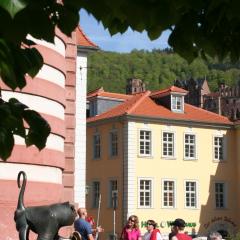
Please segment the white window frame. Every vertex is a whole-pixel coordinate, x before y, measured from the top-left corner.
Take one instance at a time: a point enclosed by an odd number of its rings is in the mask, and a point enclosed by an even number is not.
[[[184,111],[184,96],[179,94],[171,94],[171,110],[174,112],[183,113]],[[179,106],[181,107],[178,107]]]
[[[222,135],[213,135],[213,141],[212,139],[213,143],[213,161],[219,162],[223,162],[226,161],[226,155],[227,149],[226,145],[227,147],[226,142],[226,136]],[[216,146],[215,143],[215,138],[222,138],[222,151],[223,151],[222,155],[222,159],[218,158],[220,157],[216,158],[215,155],[215,148],[219,148],[219,146]]]
[[[95,180],[93,181],[92,182],[92,208],[98,208],[99,196],[100,198],[101,185],[100,181],[96,180]],[[98,189],[95,188],[96,185],[94,184],[97,183],[98,185]]]
[[[214,192],[215,208],[218,209],[226,209],[227,207],[227,186],[226,182],[220,181],[215,181],[214,186]],[[219,194],[223,197],[223,206],[217,206],[217,202],[216,195]],[[216,184],[222,184],[223,186],[223,192],[221,193],[217,193],[216,188]]]
[[[162,204],[162,208],[173,209],[177,208],[176,207],[176,198],[177,200],[176,191],[176,180],[174,179],[162,179],[162,202],[161,200]],[[165,205],[164,201],[164,197],[165,193],[169,190],[164,190],[164,185],[165,187],[164,183],[166,182],[173,182],[173,206]]]
[[[112,130],[111,132],[110,130],[109,137],[109,149],[110,157],[117,157],[118,155],[119,146],[119,142],[118,131],[116,130]],[[112,136],[115,135],[116,133],[116,139],[113,139]],[[116,149],[116,152],[113,151],[114,147],[113,149],[113,145]],[[116,141],[113,141],[114,140]]]
[[[116,179],[109,179],[109,185],[108,190],[109,188],[108,195],[108,204],[109,208],[112,208],[113,207],[112,196],[112,191],[118,191],[118,180]],[[115,186],[111,184],[114,182],[117,184]]]
[[[149,178],[142,177],[138,178],[138,208],[149,209],[149,208],[153,208],[153,178]],[[150,198],[150,204],[148,207],[144,202],[144,205],[140,205],[140,198],[141,192],[143,192],[145,191],[140,189],[140,185],[141,181],[150,181],[150,190],[147,192],[150,192],[149,196]],[[145,199],[145,196],[144,197]],[[145,203],[145,200],[144,201]]]
[[[144,157],[151,157],[152,155],[152,131],[149,129],[139,129],[138,134],[139,132],[138,136],[138,140],[139,144],[138,151],[139,156]],[[141,134],[142,130],[144,132],[149,132],[150,134],[150,138],[148,141],[146,138],[146,134],[144,135],[144,139],[141,139]],[[149,148],[150,154],[146,153],[146,144],[149,143]],[[144,148],[144,153],[141,153],[141,142],[143,142]]]
[[[164,130],[163,132],[162,130],[162,145],[161,143],[162,151],[162,158],[169,159],[175,159],[176,157],[176,133],[173,131]],[[164,155],[164,144],[170,145],[169,144],[172,142],[164,141],[164,135],[165,133],[170,134],[174,135],[173,136],[173,143],[172,141],[173,147],[173,155]],[[167,148],[169,147],[168,145]]]
[[[196,160],[197,158],[197,135],[194,133],[190,132],[186,132],[185,134],[184,132],[184,140],[183,138],[184,146],[184,160]],[[192,146],[194,146],[194,156],[192,157],[186,156],[186,147],[187,145],[191,147]],[[186,135],[189,135],[194,136],[195,140],[194,144],[188,143],[186,143]]]
[[[101,137],[99,133],[95,133],[93,136],[93,159],[100,159],[101,157]],[[99,142],[96,142],[95,139],[97,137],[99,138]],[[96,154],[99,153],[99,155]],[[99,152],[98,150],[99,148]]]
[[[198,181],[190,179],[186,179],[185,181],[184,179],[184,196],[185,208],[190,209],[198,209],[199,204],[198,206],[199,193],[198,186]],[[189,191],[186,190],[186,187],[187,183],[195,183],[195,206],[187,206],[187,193],[192,194],[192,191],[191,190]]]

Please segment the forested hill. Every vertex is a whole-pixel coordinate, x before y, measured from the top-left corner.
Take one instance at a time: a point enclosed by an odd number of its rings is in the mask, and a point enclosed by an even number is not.
[[[105,91],[125,93],[126,79],[131,78],[139,78],[143,80],[148,90],[158,90],[169,86],[173,84],[174,80],[178,79],[183,80],[187,80],[191,78],[198,79],[206,78],[212,91],[217,90],[219,82],[224,82],[228,85],[231,86],[237,83],[240,79],[240,63],[230,64],[228,60],[223,63],[219,63],[210,58],[207,63],[199,58],[190,64],[178,55],[167,49],[165,50],[153,50],[152,52],[141,50],[134,50],[130,53],[105,52],[101,51],[90,54],[88,60],[88,91],[90,91],[103,86]]]

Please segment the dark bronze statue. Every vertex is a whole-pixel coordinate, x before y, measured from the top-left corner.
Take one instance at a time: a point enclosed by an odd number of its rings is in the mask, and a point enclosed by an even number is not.
[[[53,240],[62,239],[58,234],[59,229],[64,226],[72,225],[74,221],[76,216],[76,212],[74,206],[68,202],[49,205],[43,206],[27,207],[25,208],[23,200],[26,183],[27,179],[25,171],[20,171],[18,174],[17,182],[20,189],[17,208],[15,212],[14,219],[16,223],[16,227],[19,233],[19,240],[29,240],[29,231],[31,230],[38,235],[37,240]],[[23,177],[22,186],[20,180],[22,175]]]

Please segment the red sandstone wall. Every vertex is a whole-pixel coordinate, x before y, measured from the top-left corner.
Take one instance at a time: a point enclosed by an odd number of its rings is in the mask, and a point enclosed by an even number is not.
[[[16,144],[13,151],[12,156],[8,159],[7,163],[0,162],[0,168],[5,164],[18,164],[20,172],[21,168],[21,164],[28,164],[32,166],[48,166],[63,170],[63,184],[58,184],[43,182],[37,182],[28,180],[25,195],[25,205],[28,206],[49,204],[58,202],[69,201],[73,202],[74,196],[74,147],[75,135],[74,131],[75,127],[75,102],[76,60],[77,48],[75,43],[76,37],[74,32],[72,39],[66,37],[57,30],[56,35],[66,43],[66,58],[62,55],[52,49],[45,46],[39,46],[37,47],[43,56],[45,64],[54,68],[62,72],[66,77],[65,88],[40,78],[31,79],[27,78],[28,85],[21,91],[17,90],[16,92],[39,96],[52,101],[65,107],[65,118],[64,120],[50,114],[42,114],[44,118],[48,121],[52,129],[52,134],[63,138],[65,142],[64,151],[60,151],[46,148],[40,152],[34,147],[27,148],[23,145]],[[16,208],[18,196],[18,191],[16,179],[6,180],[0,178],[0,231],[2,240],[13,240],[18,239],[18,234],[15,228],[14,216],[14,212]],[[4,92],[11,90],[0,81],[0,85]],[[62,231],[65,236],[69,234],[72,229],[68,228]],[[30,239],[36,238],[33,234]]]
[[[66,54],[66,80],[65,84],[66,94],[65,123],[66,138],[65,139],[65,168],[63,174],[63,184],[64,188],[63,195],[63,201],[67,200],[73,202],[74,200],[74,155],[75,149],[74,145],[75,139],[75,105],[76,93],[75,89],[76,83],[76,61],[77,53],[76,38],[76,34],[74,31],[72,34],[72,38],[68,38],[66,42],[67,43]]]

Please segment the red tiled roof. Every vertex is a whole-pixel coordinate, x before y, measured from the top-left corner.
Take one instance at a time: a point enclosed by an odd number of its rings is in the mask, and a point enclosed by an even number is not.
[[[99,47],[95,44],[85,35],[80,26],[78,26],[76,30],[77,45],[80,46],[94,48],[98,49]]]
[[[97,96],[100,92],[104,91],[103,87],[101,87],[99,88],[94,90],[87,93],[87,98],[93,97]]]
[[[101,114],[87,119],[87,122],[91,122],[96,120],[105,119],[118,116],[125,115],[134,110],[135,104],[138,105],[139,105],[139,100],[141,100],[147,93],[149,96],[149,92],[144,92],[146,93],[139,93],[134,95],[121,104],[113,108],[108,111]]]
[[[96,116],[92,117],[87,120],[89,122],[93,122],[98,120],[110,118],[119,116],[124,115],[132,115],[144,117],[148,117],[165,119],[176,120],[183,120],[188,121],[208,123],[225,124],[233,124],[228,118],[205,110],[197,107],[195,107],[189,104],[184,104],[184,113],[177,113],[172,111],[166,107],[155,102],[152,98],[151,92],[147,91],[147,92],[134,95],[132,97],[121,104],[113,108],[106,112]]]
[[[93,91],[92,91],[87,94],[87,99],[94,97],[100,96],[102,97],[113,98],[121,100],[124,100],[132,98],[132,95],[129,95],[117,93],[105,92],[103,88],[104,87],[102,87],[97,89]]]
[[[160,97],[162,96],[169,95],[171,93],[178,93],[186,95],[189,92],[181,88],[174,86],[172,86],[168,88],[167,89],[155,91],[151,93],[151,97],[154,98]]]

